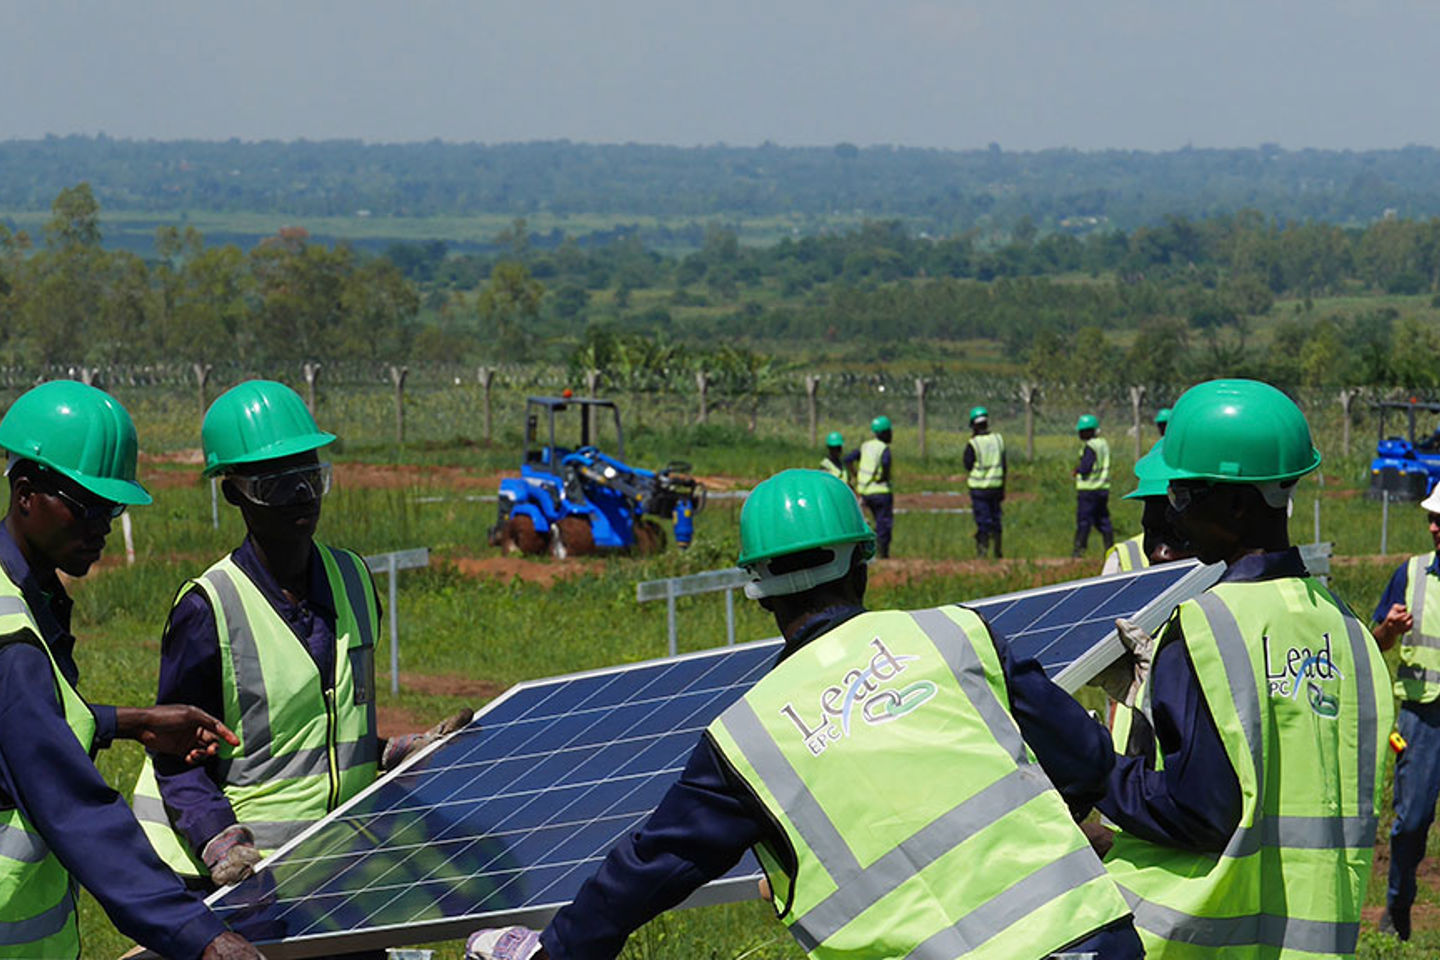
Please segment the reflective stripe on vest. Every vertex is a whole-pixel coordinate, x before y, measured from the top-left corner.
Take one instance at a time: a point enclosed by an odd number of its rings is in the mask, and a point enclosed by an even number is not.
[[[969,442],[975,454],[974,466],[968,476],[967,481],[969,489],[997,489],[1002,487],[1004,482],[1004,445],[1002,436],[993,432],[972,436]]]
[[[850,956],[862,942],[878,957],[1042,956],[1124,915],[1125,905],[1066,812],[1064,803],[1026,749],[1006,703],[997,654],[980,618],[958,608],[863,614],[798,650],[710,727],[712,741],[772,814],[798,855],[796,876],[770,877],[778,908],[799,943],[815,958]],[[909,782],[930,777],[927,790],[874,789],[877,778],[890,782],[896,752],[911,751],[915,764],[953,758],[951,770],[917,770]],[[834,707],[805,738],[800,713],[811,716],[827,701]],[[975,874],[973,864],[985,862],[1012,874]],[[848,660],[869,661],[868,672],[858,664],[838,684]],[[758,852],[771,873],[779,857]],[[920,703],[892,716],[889,710],[906,701]],[[871,717],[870,704],[884,704],[880,719]],[[880,732],[895,722],[896,741]],[[826,688],[823,678],[833,673],[836,684]]]
[[[80,945],[73,879],[28,818],[16,806],[0,811],[0,958],[72,958],[79,955]],[[92,750],[95,728],[95,717],[81,696],[64,677],[17,585],[0,571],[0,637],[22,632],[33,635],[49,661],[54,690],[67,724],[86,753]]]
[[[862,496],[885,494],[892,492],[888,477],[884,476],[884,465],[881,457],[889,445],[878,439],[873,438],[861,444],[855,491]]]
[[[1255,583],[1224,583],[1179,608],[1187,649],[1242,790],[1242,819],[1221,856],[1163,848],[1121,832],[1107,864],[1133,910],[1150,956],[1164,955],[1168,944],[1185,944],[1184,957],[1233,956],[1222,949],[1253,945],[1264,949],[1245,956],[1280,957],[1290,952],[1353,955],[1373,851],[1383,743],[1393,716],[1383,663],[1360,622],[1335,602],[1317,581],[1290,579]],[[1300,762],[1282,763],[1270,750],[1301,751]],[[1251,644],[1238,624],[1237,609],[1261,640]],[[1279,782],[1266,782],[1267,771],[1280,771]]]
[[[1107,552],[1102,570],[1102,575],[1119,572],[1127,572],[1147,568],[1151,565],[1144,551],[1143,542],[1145,536],[1143,532],[1130,538],[1114,543]]]
[[[1413,556],[1407,564],[1407,606],[1413,618],[1413,630],[1400,639],[1400,663],[1397,668],[1393,694],[1401,700],[1425,703],[1440,697],[1440,610],[1431,609],[1438,606],[1429,587],[1432,577],[1426,570],[1436,557],[1435,553]]]
[[[1110,485],[1110,450],[1107,439],[1101,437],[1094,437],[1084,442],[1084,446],[1095,452],[1095,463],[1087,476],[1075,475],[1075,488],[1082,491],[1108,490]]]
[[[191,584],[205,592],[214,613],[222,656],[225,720],[242,740],[239,747],[222,746],[214,767],[238,820],[255,834],[257,848],[268,854],[373,781],[377,762],[372,648],[377,617],[373,589],[357,555],[316,544],[336,606],[335,687],[322,691],[319,670],[293,631],[245,573],[226,557]],[[148,756],[135,789],[134,809],[159,855],[178,872],[196,876],[203,869],[183,837],[172,828]]]

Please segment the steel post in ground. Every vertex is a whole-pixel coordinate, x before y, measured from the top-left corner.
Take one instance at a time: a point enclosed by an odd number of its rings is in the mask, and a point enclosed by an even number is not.
[[[398,655],[398,563],[396,555],[392,553],[388,560],[388,591],[390,638],[391,690],[392,696],[399,693],[398,673],[399,660]]]
[[[1321,542],[1320,529],[1320,519],[1321,511],[1320,500],[1317,494],[1313,507],[1313,524],[1314,538],[1313,542],[1317,543]]]
[[[734,608],[734,593],[733,589],[725,590],[727,641],[727,645],[734,645],[735,641]]]
[[[218,493],[219,479],[216,477],[211,477],[210,482],[212,524],[213,529],[219,529],[218,498]]]
[[[668,651],[670,656],[675,656],[677,652],[677,631],[675,583],[673,579],[667,582],[666,590],[667,594],[667,617]]]
[[[1389,491],[1385,490],[1382,494],[1382,524],[1380,546],[1380,552],[1383,556],[1388,553],[1388,535]]]

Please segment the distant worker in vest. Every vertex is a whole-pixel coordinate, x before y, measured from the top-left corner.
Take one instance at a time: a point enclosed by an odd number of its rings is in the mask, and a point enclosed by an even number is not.
[[[488,960],[608,960],[618,955],[632,931],[730,869],[753,846],[767,878],[762,891],[810,957],[985,957],[1038,960],[1062,951],[1104,960],[1142,956],[1126,906],[1073,819],[1086,813],[1105,777],[1085,765],[1112,759],[1104,731],[1031,660],[1015,660],[978,615],[959,605],[919,611],[866,611],[863,605],[874,538],[848,488],[819,471],[787,470],[757,485],[742,509],[739,564],[754,578],[745,591],[774,616],[785,642],[777,664],[749,693],[711,724],[675,784],[640,831],[625,837],[542,934],[516,927],[472,934],[468,956]]]
[[[1168,485],[1163,476],[1163,439],[1135,464],[1137,488],[1126,495],[1122,499],[1140,501],[1142,506],[1141,533],[1116,543],[1106,552],[1101,575],[1145,569],[1153,565],[1188,558],[1193,555],[1172,521],[1168,500]]]
[[[976,527],[975,539],[977,556],[984,556],[990,544],[994,545],[994,555],[997,559],[1003,556],[1002,510],[1007,464],[1003,438],[999,433],[991,432],[988,411],[984,406],[976,406],[969,412],[969,423],[972,435],[965,448],[963,459]]]
[[[1158,409],[1154,422],[1161,439],[1165,436],[1167,427],[1172,411],[1169,407]]]
[[[893,526],[894,504],[892,481],[892,461],[891,457],[892,427],[889,417],[882,415],[874,418],[870,425],[874,436],[862,443],[859,449],[846,455],[845,460],[846,465],[855,464],[855,491],[862,499],[874,521],[878,558],[885,558],[889,556]]]
[[[1417,894],[1416,871],[1425,854],[1427,838],[1440,794],[1440,611],[1440,486],[1419,505],[1427,516],[1429,533],[1435,550],[1413,557],[1396,569],[1373,615],[1372,633],[1383,652],[1400,642],[1400,657],[1393,694],[1401,701],[1397,718],[1398,746],[1393,786],[1395,817],[1390,836],[1390,859],[1386,914],[1381,919],[1381,929],[1409,941],[1411,932],[1411,908]]]
[[[844,442],[843,435],[837,431],[831,431],[826,438],[826,453],[820,463],[820,468],[825,472],[850,485],[852,481],[853,468],[844,459]]]
[[[1217,380],[1194,386],[1176,402],[1162,449],[1163,470],[1178,525],[1203,562],[1228,564],[1218,584],[1176,608],[1158,637],[1130,740],[1148,739],[1145,751],[1116,758],[1100,811],[1120,829],[1106,863],[1130,903],[1149,958],[1354,956],[1372,861],[1385,746],[1394,713],[1384,660],[1365,626],[1307,570],[1287,534],[1287,507],[1296,482],[1321,463],[1303,414],[1289,398],[1269,385],[1249,380]]]
[[[117,738],[135,739],[155,750],[175,754],[179,765],[204,758],[234,734],[212,716],[192,707],[130,708],[91,705],[81,696],[70,628],[72,603],[56,571],[82,578],[99,559],[114,520],[130,505],[150,504],[151,496],[136,482],[137,440],[132,420],[118,401],[94,387],[71,381],[51,381],[19,396],[0,422],[0,445],[8,454],[9,507],[0,530],[0,838],[0,957],[77,958],[82,953],[76,907],[77,885],[89,889],[121,932],[161,955],[180,959],[258,958],[261,954],[223,924],[155,855],[124,799],[105,782],[91,758]]]
[[[1089,534],[1092,527],[1100,532],[1106,551],[1113,545],[1114,537],[1108,505],[1110,482],[1110,448],[1106,439],[1098,436],[1099,420],[1092,414],[1084,414],[1077,419],[1076,429],[1082,445],[1079,461],[1073,471],[1077,496],[1076,529],[1072,557],[1078,558],[1083,556],[1088,546]]]
[[[240,739],[201,767],[189,767],[153,754],[146,759],[135,789],[134,808],[158,853],[194,887],[211,889],[248,878],[258,861],[373,782],[377,770],[396,767],[406,755],[469,722],[468,710],[425,733],[381,742],[377,736],[373,650],[380,610],[373,580],[359,555],[315,541],[322,501],[331,484],[331,466],[316,453],[336,438],[319,430],[299,395],[279,382],[255,380],[242,383],[216,398],[203,419],[204,475],[221,477],[224,500],[239,509],[248,533],[239,547],[179,589],[162,638],[158,703],[188,703],[224,716]]]

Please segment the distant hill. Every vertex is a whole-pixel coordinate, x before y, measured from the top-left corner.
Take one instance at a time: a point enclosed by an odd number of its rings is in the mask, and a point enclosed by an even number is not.
[[[1360,224],[1391,212],[1405,219],[1440,215],[1440,151],[1424,147],[1364,152],[1279,149],[1190,149],[1168,152],[1046,150],[1041,152],[955,151],[894,147],[680,147],[542,142],[494,145],[426,143],[129,141],[101,136],[0,141],[0,211],[44,210],[63,188],[88,180],[104,210],[170,213],[182,211],[251,212],[306,216],[421,216],[478,214],[684,218],[722,215],[741,219],[782,215],[804,218],[803,232],[819,232],[836,220],[899,218],[922,230],[951,234],[979,225],[1064,230],[1080,233],[1111,227],[1131,229],[1174,214],[1197,219],[1249,207],[1283,220],[1318,220]]]

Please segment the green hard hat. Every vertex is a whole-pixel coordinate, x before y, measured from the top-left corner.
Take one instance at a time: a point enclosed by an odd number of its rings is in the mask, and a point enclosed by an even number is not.
[[[1163,425],[1168,424],[1172,413],[1172,409],[1168,407],[1164,407],[1157,411],[1154,421],[1155,425]]]
[[[892,425],[888,416],[881,415],[872,419],[870,426],[873,432],[877,434],[892,430]]]
[[[1162,449],[1165,480],[1203,479],[1236,483],[1263,483],[1297,479],[1317,468],[1322,462],[1304,415],[1291,399],[1273,386],[1255,380],[1227,379],[1202,383],[1183,393],[1173,408]]]
[[[1164,439],[1162,438],[1142,457],[1135,463],[1134,468],[1138,483],[1136,489],[1124,495],[1123,499],[1142,499],[1152,497],[1166,497],[1168,492],[1167,473],[1163,458],[1163,449]]]
[[[837,431],[832,431],[826,436],[826,447],[842,447],[844,442],[842,434]]]
[[[129,505],[151,504],[152,498],[135,479],[138,447],[136,431],[131,417],[118,400],[103,391],[77,381],[54,380],[35,387],[16,399],[0,422],[0,447],[19,458],[31,460],[63,475],[102,499]]]
[[[1077,432],[1089,429],[1098,429],[1099,425],[1098,418],[1092,414],[1082,414],[1077,420],[1075,428]]]
[[[986,407],[982,406],[975,406],[970,410],[968,418],[969,422],[973,424],[978,420],[983,419],[988,419],[988,411]]]
[[[319,430],[304,402],[294,390],[279,382],[264,380],[250,380],[233,387],[215,400],[205,414],[201,431],[205,462],[204,476],[212,476],[236,465],[279,458],[319,448],[332,442],[336,436]]]
[[[776,474],[757,485],[746,499],[741,511],[739,566],[746,567],[781,556],[826,546],[853,543],[863,544],[868,556],[874,549],[875,535],[864,520],[854,494],[843,481],[822,471],[803,469],[788,469]]]

